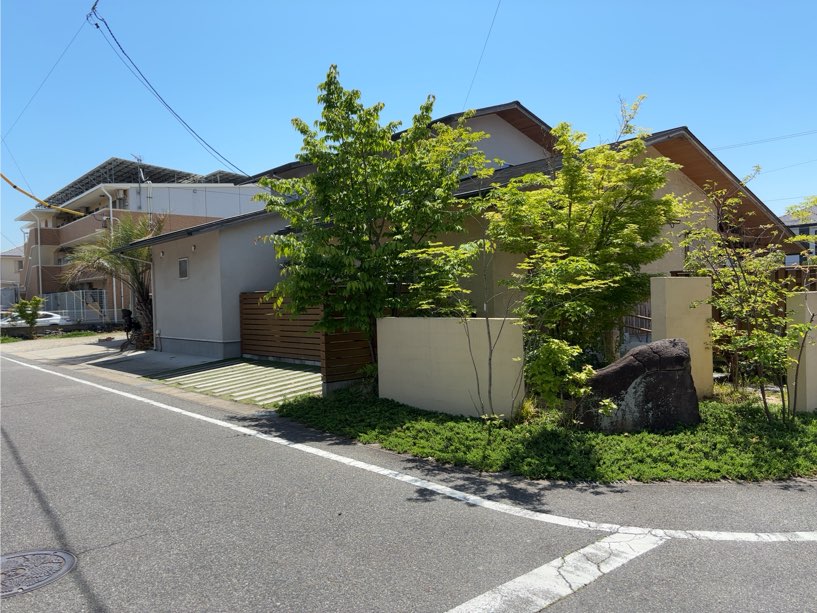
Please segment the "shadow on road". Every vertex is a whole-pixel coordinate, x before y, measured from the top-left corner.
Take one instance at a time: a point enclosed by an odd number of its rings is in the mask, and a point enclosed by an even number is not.
[[[26,484],[40,507],[50,526],[56,542],[56,548],[77,554],[71,546],[70,540],[59,518],[55,512],[45,493],[40,487],[33,475],[28,469],[18,449],[5,429],[0,428],[5,445],[21,474]],[[83,574],[83,573],[79,562],[67,577],[75,583],[88,604],[90,611],[104,612],[109,610],[96,594]],[[16,596],[20,598],[25,596]]]

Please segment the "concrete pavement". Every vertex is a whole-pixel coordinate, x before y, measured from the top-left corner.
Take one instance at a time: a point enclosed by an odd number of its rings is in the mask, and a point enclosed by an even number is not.
[[[531,590],[546,584],[549,567],[563,569],[572,552],[591,551],[605,534],[598,525],[680,531],[611,570],[597,574],[580,565],[576,575],[591,579],[549,604],[534,599],[531,606],[574,612],[596,609],[628,611],[676,610],[809,611],[814,603],[817,542],[766,542],[756,533],[817,533],[817,482],[810,480],[755,484],[574,484],[531,482],[504,475],[483,476],[319,435],[268,414],[251,414],[245,405],[218,403],[196,394],[180,395],[131,375],[112,377],[105,368],[39,363],[55,373],[45,373],[0,359],[3,381],[3,549],[52,545],[62,539],[80,556],[80,568],[88,569],[68,588],[64,580],[24,597],[31,611],[59,604],[45,593],[73,598],[78,610],[101,606],[125,610],[172,605],[178,610],[382,610],[441,611],[478,600],[503,586],[507,598],[531,595],[510,589],[522,578],[534,578]],[[131,574],[145,573],[152,546],[163,541],[201,563],[190,568],[190,559],[174,571],[172,559],[158,562],[162,586],[121,573],[110,577],[105,564],[129,568]],[[331,531],[327,504],[341,517],[351,512],[360,523],[352,528],[362,541],[341,540]],[[275,551],[275,564],[263,563],[254,575],[232,546],[266,559],[263,551]],[[320,543],[329,543],[332,590],[319,583],[325,558]],[[216,542],[232,566],[219,580]],[[258,587],[259,576],[273,583],[275,591]],[[212,540],[215,525],[231,538]],[[217,420],[187,425],[193,415]],[[134,404],[124,403],[122,393],[143,398]],[[130,581],[152,593],[134,595]],[[553,523],[553,517],[573,518],[566,526]],[[736,532],[753,534],[758,538],[742,542]],[[221,488],[234,482],[243,484],[238,492]],[[303,575],[307,593],[293,588]],[[19,383],[40,393],[17,392]],[[413,562],[406,566],[392,558],[395,554]],[[313,555],[310,567],[299,543]],[[57,377],[58,371],[87,383]],[[529,610],[491,606],[488,610]],[[682,537],[681,531],[708,531]],[[289,554],[296,560],[288,575]]]

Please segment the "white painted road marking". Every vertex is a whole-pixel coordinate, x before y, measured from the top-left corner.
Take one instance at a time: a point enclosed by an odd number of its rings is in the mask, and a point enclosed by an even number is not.
[[[4,359],[19,365],[59,377],[254,437],[407,483],[417,488],[429,490],[468,504],[518,517],[566,527],[612,533],[598,542],[549,563],[457,607],[454,611],[462,612],[497,611],[537,611],[585,586],[594,580],[670,539],[753,542],[817,542],[817,531],[768,533],[669,530],[645,528],[582,520],[533,511],[493,501],[403,473],[356,460],[320,449],[191,412],[143,397],[6,357],[0,356]]]
[[[577,519],[528,510],[503,503],[493,501],[410,475],[357,460],[275,436],[264,434],[252,429],[195,413],[143,397],[6,357],[0,356],[10,362],[98,389],[241,433],[374,473],[410,484],[420,489],[426,489],[468,504],[536,521],[568,527],[595,531],[633,535],[649,535],[660,538],[724,541],[757,542],[795,542],[802,541],[817,542],[817,531],[770,533],[704,531],[667,530],[636,527]]]
[[[590,545],[540,567],[524,575],[518,577],[452,609],[447,613],[535,613],[569,595],[637,557],[655,548],[668,540],[647,534],[631,535],[617,533],[606,537]]]

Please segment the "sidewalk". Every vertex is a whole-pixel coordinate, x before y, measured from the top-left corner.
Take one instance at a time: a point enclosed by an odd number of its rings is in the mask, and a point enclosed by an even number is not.
[[[252,414],[268,404],[275,403],[296,395],[320,395],[322,388],[320,373],[317,369],[298,365],[283,365],[273,362],[249,363],[240,359],[224,360],[192,355],[164,352],[131,350],[120,353],[120,348],[125,339],[124,333],[119,332],[83,337],[59,338],[51,337],[0,345],[0,355],[19,358],[23,361],[68,368],[78,373],[83,372],[140,388],[186,399],[235,414]]]
[[[44,338],[1,345],[0,352],[4,355],[13,356],[59,366],[70,366],[83,365],[116,371],[136,376],[148,376],[172,370],[205,364],[217,360],[207,357],[151,351],[118,351],[126,338],[122,332],[102,333],[96,336],[63,338]]]

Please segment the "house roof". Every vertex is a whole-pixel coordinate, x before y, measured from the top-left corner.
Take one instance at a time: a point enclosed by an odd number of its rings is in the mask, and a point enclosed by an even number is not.
[[[774,213],[749,189],[684,125],[651,134],[646,140],[646,144],[653,147],[663,155],[682,166],[682,172],[691,180],[702,189],[712,181],[721,189],[725,188],[736,194],[740,191],[742,204],[740,212],[744,216],[750,212],[758,221],[757,226],[773,223],[786,239],[795,236],[790,228]],[[488,180],[464,179],[455,193],[461,197],[473,196],[487,188],[492,184],[505,184],[512,179],[529,173],[542,172],[552,172],[562,167],[559,157],[552,157],[499,169]]]
[[[0,253],[0,257],[7,257],[20,258],[24,256],[24,251],[22,246],[18,246],[7,250]]]
[[[651,134],[646,140],[647,145],[653,147],[663,155],[680,164],[685,175],[701,188],[711,182],[736,194],[740,192],[741,214],[751,213],[758,221],[757,226],[771,223],[777,227],[783,238],[791,238],[795,234],[747,187],[684,125]],[[467,178],[462,180],[455,192],[455,196],[464,197],[473,196],[495,184],[504,185],[512,179],[531,173],[556,171],[561,167],[560,159],[555,156],[521,164],[500,168],[488,179]],[[264,210],[215,221],[133,243],[119,251],[152,245],[203,232],[207,232],[267,214]],[[284,177],[303,176],[312,171],[312,166],[298,162],[292,162],[255,176],[259,178],[273,174]],[[526,113],[534,116],[518,102],[514,102],[477,110],[484,115],[503,112]],[[454,121],[461,113],[440,118],[441,122]],[[550,130],[549,126],[539,120],[540,129]],[[797,246],[789,245],[786,250],[798,251]]]
[[[512,101],[507,103],[474,109],[474,117],[481,117],[491,115],[497,115],[532,140],[549,151],[554,141],[550,135],[551,127],[518,101]],[[314,166],[296,160],[270,169],[244,179],[241,184],[249,184],[256,183],[264,177],[283,178],[293,178],[305,176],[314,170]],[[460,112],[447,115],[433,120],[433,123],[440,123],[451,124],[465,113]],[[395,134],[393,138],[398,138],[405,130]]]
[[[204,175],[113,157],[73,181],[45,199],[48,203],[58,205],[63,204],[76,197],[101,184],[118,183],[127,183],[134,184],[149,181],[153,183],[217,183],[238,184],[247,178],[243,175],[220,170]]]
[[[277,213],[271,213],[261,208],[261,210],[221,219],[174,231],[148,238],[135,241],[125,246],[113,250],[114,253],[121,253],[132,250],[168,242],[182,238],[214,231],[227,227],[243,223],[255,219],[263,218],[268,216],[273,217]]]
[[[817,205],[812,205],[809,210],[809,215],[802,220],[791,215],[785,215],[780,218],[786,225],[795,227],[805,225],[810,225],[817,224]]]

